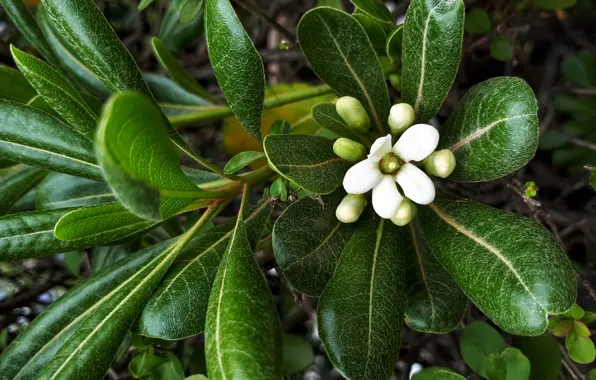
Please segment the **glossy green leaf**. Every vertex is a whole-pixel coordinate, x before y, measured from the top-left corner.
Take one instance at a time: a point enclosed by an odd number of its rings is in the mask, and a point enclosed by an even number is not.
[[[507,61],[511,59],[513,52],[513,48],[511,44],[504,38],[499,36],[494,36],[496,37],[491,38],[489,46],[490,55],[495,59],[502,61]]]
[[[98,273],[78,285],[51,305],[38,317],[19,336],[0,357],[0,371],[6,379],[15,380],[22,380],[36,378],[42,370],[54,357],[58,351],[70,337],[74,334],[86,319],[101,309],[105,309],[119,288],[131,282],[140,273],[146,274],[146,271],[154,266],[156,258],[167,249],[172,246],[173,241],[168,241],[135,253],[117,264]]]
[[[410,237],[407,241],[405,253],[406,261],[406,282],[407,298],[405,310],[405,322],[411,328],[419,331],[437,333],[444,333],[452,330],[457,327],[464,315],[467,307],[467,299],[455,282],[447,272],[439,263],[429,248],[423,235],[418,222],[410,222],[408,227]]]
[[[11,45],[11,51],[16,64],[23,74],[35,88],[47,103],[74,129],[83,135],[92,138],[98,119],[95,113],[90,109],[81,96],[60,73],[44,62],[19,50]]]
[[[37,209],[41,211],[64,208],[90,206],[105,203],[114,202],[117,200],[106,183],[72,176],[66,174],[56,173],[52,173],[40,183],[36,190],[36,201]]]
[[[506,347],[505,343],[499,332],[488,324],[480,321],[475,321],[466,326],[460,338],[460,349],[463,359],[470,368],[481,376],[486,378],[486,368],[489,356],[493,354],[500,354]]]
[[[314,121],[320,126],[342,137],[348,138],[352,140],[361,142],[367,145],[371,143],[363,136],[354,132],[348,127],[343,119],[339,115],[334,104],[328,104],[324,103],[316,105],[312,108],[312,116]]]
[[[318,327],[320,336],[331,361],[344,377],[355,379],[385,379],[390,377],[393,372],[399,355],[403,322],[404,300],[404,284],[403,231],[389,221],[369,216],[361,219],[356,230],[343,251],[333,276],[323,291],[317,307]]]
[[[474,8],[466,14],[464,27],[466,32],[470,34],[486,34],[490,32],[492,28],[491,22],[487,11],[481,8]]]
[[[180,166],[178,152],[169,139],[161,114],[153,102],[138,93],[122,92],[111,97],[105,107],[97,130],[96,145],[98,160],[102,168],[104,177],[118,199],[127,208],[134,213],[147,219],[161,220],[161,196],[175,196],[189,198],[201,196],[197,186],[185,175]]]
[[[312,345],[304,337],[295,335],[287,334],[283,333],[282,336],[282,351],[284,374],[291,374],[298,373],[304,370],[314,362],[314,351]]]
[[[272,196],[278,198],[282,201],[287,201],[288,195],[288,191],[285,183],[284,182],[284,178],[280,177],[274,181],[270,187],[269,191]]]
[[[166,12],[163,17],[160,27],[159,38],[171,52],[176,53],[188,46],[195,40],[199,38],[203,32],[204,24],[204,8],[201,8],[199,14],[189,23],[182,23],[181,18],[184,7],[187,0],[173,0],[170,4]]]
[[[283,378],[280,326],[274,300],[249,244],[242,216],[239,216],[228,246],[222,258],[209,299],[205,332],[206,352],[208,375],[212,378],[279,379]]]
[[[592,340],[588,337],[580,337],[573,329],[567,336],[565,341],[565,345],[568,352],[570,358],[577,363],[581,363],[585,364],[594,362],[596,358],[596,351],[595,346]]]
[[[264,141],[264,149],[271,167],[277,172],[309,192],[317,194],[329,194],[340,185],[347,169],[347,162],[334,154],[333,149],[333,141],[320,136],[296,135],[275,135],[267,136]]]
[[[464,24],[464,5],[462,0],[413,0],[408,9],[403,33],[402,72],[402,80],[401,84],[403,101],[413,106],[415,113],[415,122],[427,122],[437,113],[452,85],[457,73],[461,56]]]
[[[155,55],[163,69],[166,70],[172,79],[187,91],[205,99],[219,101],[210,94],[188,73],[171,53],[163,42],[155,37],[152,40],[152,47]]]
[[[299,200],[290,205],[276,221],[273,229],[272,242],[276,261],[284,276],[291,286],[299,292],[312,296],[319,296],[332,276],[342,251],[350,238],[356,226],[355,224],[344,224],[338,221],[335,215],[335,211],[345,194],[342,190],[338,190],[332,194],[321,197],[321,201],[306,197]]]
[[[551,10],[556,9],[563,9],[571,7],[575,5],[576,4],[576,0],[536,0],[535,2],[538,6],[542,8]]]
[[[55,56],[49,46],[48,42],[44,37],[35,19],[29,10],[26,4],[23,0],[0,0],[0,4],[25,38],[35,49],[39,51],[44,58],[50,62],[55,63],[56,59]]]
[[[489,380],[528,380],[530,373],[530,362],[519,349],[511,347],[507,347],[500,353],[496,353],[489,356],[486,367],[486,375]]]
[[[181,23],[187,24],[191,22],[198,17],[203,10],[203,0],[186,0],[183,6],[180,19]]]
[[[566,256],[555,239],[545,228],[534,221],[516,214],[495,209],[453,196],[440,195],[427,207],[419,208],[421,226],[429,246],[437,258],[472,302],[502,329],[515,335],[539,335],[547,328],[547,314],[559,314],[572,307],[576,296],[576,285],[575,274]]]
[[[524,166],[533,156],[537,148],[538,138],[538,128],[537,105],[533,92],[526,82],[520,79],[511,77],[500,77],[487,80],[471,88],[462,98],[457,107],[440,131],[439,149],[449,148],[456,156],[457,166],[448,179],[468,182],[487,181],[502,177]]]
[[[93,179],[101,179],[101,174],[99,168],[95,161],[92,143],[87,139],[56,118],[45,112],[12,101],[0,100],[0,155],[5,158],[43,168]]]
[[[173,243],[166,242],[162,244],[158,254],[149,262],[123,281],[107,295],[99,300],[95,297],[95,304],[93,312],[87,315],[78,328],[59,349],[54,357],[45,367],[38,377],[39,380],[62,378],[71,379],[80,378],[82,372],[87,379],[102,379],[110,366],[121,342],[149,297],[180,251],[191,238],[193,233],[187,233]],[[197,224],[193,229],[202,227]]]
[[[430,367],[432,368],[427,368],[415,374],[412,378],[412,380],[464,380],[465,378],[456,373],[449,369],[437,367]]]
[[[259,141],[262,140],[261,124],[265,89],[265,80],[263,63],[261,58],[246,32],[239,21],[229,0],[205,0],[205,25],[207,44],[210,60],[218,82],[231,109],[239,122],[250,135]]]
[[[385,50],[388,57],[395,63],[401,64],[402,53],[403,45],[403,24],[401,24],[395,28],[395,29],[388,37],[386,43]]]
[[[178,340],[200,334],[204,331],[209,296],[221,259],[233,233],[235,221],[221,225],[216,226],[204,232],[197,238],[192,241],[184,248],[147,303],[134,326],[134,331],[142,335],[169,340]],[[268,201],[263,201],[246,215],[246,230],[251,247],[255,247],[257,243],[262,237],[265,226],[270,219],[271,210]]]
[[[19,71],[3,65],[0,65],[0,83],[3,83],[0,87],[0,99],[5,99],[14,101],[20,103],[26,104],[37,95],[37,93]]]
[[[288,121],[284,120],[277,120],[271,125],[270,129],[269,134],[276,135],[286,134],[290,134],[292,131],[292,127]]]
[[[64,263],[68,270],[76,277],[80,277],[80,268],[82,260],[82,256],[81,252],[77,251],[73,251],[64,253]]]
[[[160,75],[148,73],[143,73],[143,77],[148,85],[155,98],[158,102],[163,111],[167,114],[171,108],[186,106],[201,106],[210,105],[211,103],[189,92],[170,79]],[[194,108],[188,107],[189,110]]]
[[[365,14],[369,17],[381,23],[385,24],[385,27],[394,27],[394,21],[390,11],[381,0],[350,0],[355,7],[355,13],[361,13]]]
[[[373,47],[378,54],[382,54],[385,52],[385,48],[387,37],[388,37],[386,29],[383,28],[383,25],[376,20],[362,13],[355,13],[351,16],[357,20],[360,25],[365,31]]]
[[[562,356],[560,349],[559,342],[551,334],[546,333],[535,337],[519,337],[519,347],[524,354],[529,360],[531,364],[530,380],[557,380],[561,371],[562,364],[561,360]]]
[[[386,125],[390,107],[387,89],[379,61],[372,45],[363,29],[353,17],[341,11],[329,8],[315,8],[304,15],[300,21],[297,31],[297,36],[302,50],[315,74],[331,87],[340,96],[351,96],[357,98],[366,109],[373,123],[380,132],[387,131]]]
[[[265,156],[264,152],[250,151],[245,151],[247,152],[242,152],[233,157],[225,166],[223,170],[225,174],[232,174],[244,168],[256,160],[264,158]]]
[[[11,169],[9,174],[1,178],[0,183],[0,215],[5,213],[20,199],[39,183],[43,178],[47,176],[48,172],[40,169],[23,165],[17,165]]]
[[[105,246],[95,246],[90,254],[91,262],[91,271],[94,273],[98,272],[110,266],[116,262],[125,258],[134,251],[138,250],[141,241],[135,241],[124,244]]]

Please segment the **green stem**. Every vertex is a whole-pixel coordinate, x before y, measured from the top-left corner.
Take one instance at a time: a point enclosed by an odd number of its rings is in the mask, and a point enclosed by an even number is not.
[[[203,122],[217,120],[234,115],[232,111],[228,106],[199,106],[195,108],[198,112],[194,112],[176,116],[172,116],[169,120],[174,127],[191,126]],[[263,105],[263,109],[270,109],[307,99],[308,99],[331,93],[332,89],[326,85],[316,86],[304,90],[286,93],[266,98]]]

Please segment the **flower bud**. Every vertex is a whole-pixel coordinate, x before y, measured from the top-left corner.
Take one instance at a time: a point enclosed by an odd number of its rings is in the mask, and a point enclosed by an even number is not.
[[[429,174],[442,178],[446,178],[452,173],[455,168],[456,164],[456,159],[453,153],[448,149],[443,149],[443,150],[432,152],[423,162],[424,170]]]
[[[389,75],[389,80],[393,88],[397,91],[401,92],[401,75],[397,73],[393,73]]]
[[[404,226],[414,219],[417,214],[417,208],[413,202],[406,198],[404,198],[401,203],[394,217],[393,216],[390,220],[398,226]]]
[[[406,103],[400,103],[392,106],[388,120],[388,123],[393,134],[401,134],[413,124],[414,120],[414,112],[413,107]]]
[[[339,221],[343,223],[353,223],[357,221],[367,205],[367,201],[365,196],[361,194],[347,194],[343,199],[339,205],[336,210],[336,216]]]
[[[339,98],[336,104],[336,111],[351,129],[359,133],[366,133],[370,128],[370,119],[366,111],[360,102],[355,98],[347,96]]]
[[[344,159],[352,162],[356,162],[360,161],[364,159],[366,155],[366,147],[358,142],[351,140],[347,138],[338,138],[333,145],[333,150],[336,155]]]

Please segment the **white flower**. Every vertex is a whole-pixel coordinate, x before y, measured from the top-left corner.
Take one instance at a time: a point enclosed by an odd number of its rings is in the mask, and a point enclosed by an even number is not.
[[[393,147],[391,145],[391,134],[377,139],[372,146],[368,158],[351,167],[344,176],[343,186],[348,194],[363,194],[373,189],[372,200],[374,211],[383,218],[389,219],[395,216],[403,199],[397,187],[396,182],[400,185],[404,195],[415,203],[425,205],[431,203],[435,197],[435,190],[433,182],[425,173],[409,161],[422,161],[434,151],[438,144],[439,136],[438,132],[434,127],[424,124],[417,124],[406,130]]]

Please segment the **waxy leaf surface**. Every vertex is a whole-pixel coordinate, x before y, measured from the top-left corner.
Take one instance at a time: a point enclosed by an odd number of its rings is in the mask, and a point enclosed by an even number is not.
[[[467,299],[446,270],[441,266],[428,246],[417,221],[408,223],[409,236],[405,251],[407,300],[405,310],[405,322],[411,328],[422,332],[445,333],[457,327],[464,315],[467,305]]]
[[[319,296],[331,278],[343,249],[348,242],[356,226],[355,224],[344,224],[338,221],[335,215],[335,210],[345,195],[344,190],[338,190],[331,194],[321,197],[321,202],[309,197],[305,197],[291,204],[277,220],[273,228],[272,243],[276,261],[282,271],[284,276],[295,290],[310,296]]]
[[[264,98],[265,94],[265,77],[263,64],[261,58],[235,13],[229,0],[205,0],[205,25],[207,44],[210,60],[218,82],[231,109],[239,122],[250,135],[259,141],[262,140],[261,124]]]
[[[19,103],[26,104],[38,94],[35,90],[19,71],[7,66],[0,65],[0,83],[3,83],[0,87],[0,99],[12,100]]]
[[[404,294],[404,284],[403,231],[387,220],[369,216],[363,217],[343,252],[333,276],[320,297],[317,309],[319,333],[331,362],[347,379],[387,379],[393,373],[399,354],[401,340],[405,299]]]
[[[105,203],[115,202],[116,198],[106,183],[60,173],[53,173],[44,179],[36,189],[36,201],[37,209],[41,211],[66,208],[89,206]]]
[[[309,192],[317,194],[329,194],[340,185],[347,170],[346,161],[338,157],[333,151],[333,141],[323,137],[296,134],[294,135],[271,135],[266,137],[264,141],[264,149],[271,167],[277,172]]]
[[[0,181],[0,215],[6,213],[11,207],[13,205],[33,188],[48,175],[47,171],[24,165],[18,165],[10,169],[10,174],[2,177]]]
[[[274,300],[249,244],[242,216],[239,217],[228,246],[222,258],[209,299],[205,332],[206,355],[208,374],[211,379],[222,379],[229,378],[275,380],[283,378],[280,325]]]
[[[364,30],[353,17],[341,11],[330,8],[316,8],[304,14],[298,26],[297,35],[302,50],[315,74],[331,87],[340,96],[352,96],[359,100],[368,112],[372,123],[382,133],[387,130],[386,125],[390,107],[386,83],[375,51]]]
[[[487,181],[502,177],[524,166],[533,156],[537,148],[538,138],[538,128],[537,105],[534,93],[527,83],[520,79],[512,77],[498,77],[483,82],[471,88],[462,98],[444,126],[440,130],[439,149],[449,148],[455,155],[457,164],[449,179],[468,182]]]
[[[403,101],[411,105],[415,112],[415,122],[428,122],[437,112],[450,89],[457,73],[461,56],[464,25],[464,4],[462,0],[414,0],[409,5],[403,30],[402,71],[402,95]]]
[[[566,256],[553,236],[543,227],[532,220],[512,213],[495,209],[453,196],[440,195],[427,207],[419,208],[421,225],[429,247],[443,266],[477,307],[502,329],[515,335],[539,335],[547,328],[547,314],[559,314],[572,307],[576,296],[576,285],[575,274]]]

